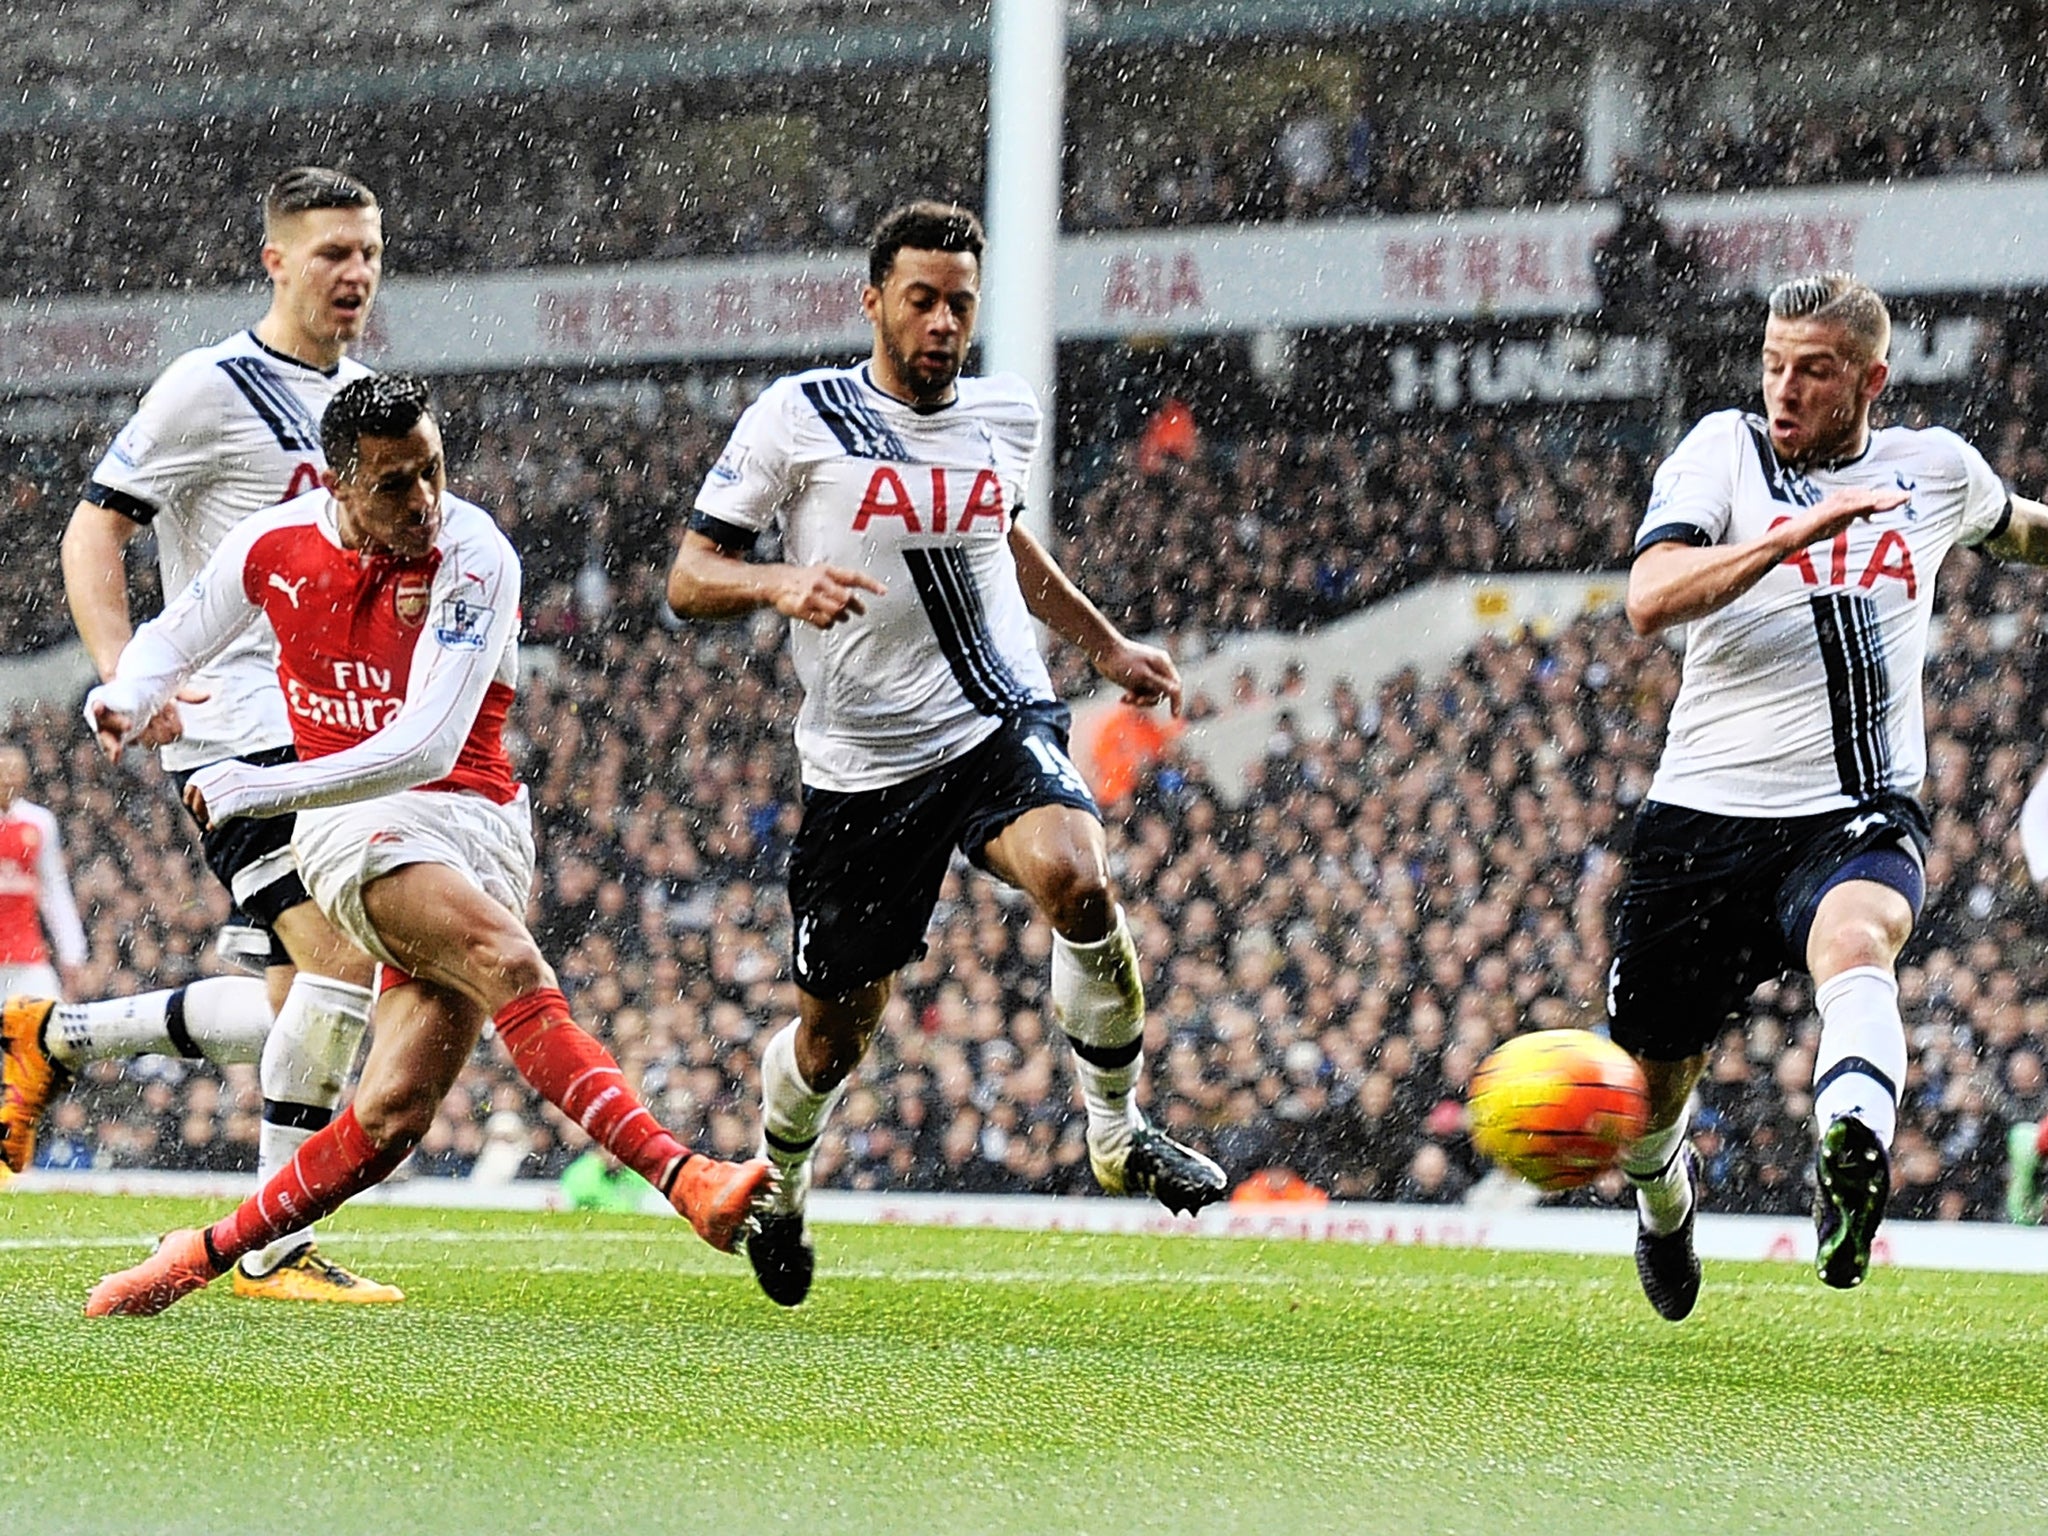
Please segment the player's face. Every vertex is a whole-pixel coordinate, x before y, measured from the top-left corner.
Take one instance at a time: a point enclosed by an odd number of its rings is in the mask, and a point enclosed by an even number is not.
[[[901,249],[882,285],[864,287],[861,304],[876,333],[878,363],[884,364],[882,386],[923,404],[939,404],[949,398],[967,355],[978,310],[980,263],[971,253]]]
[[[1809,318],[1787,320],[1774,317],[1767,322],[1762,353],[1762,385],[1770,436],[1778,456],[1790,465],[1803,466],[1848,456],[1860,450],[1867,425],[1869,407],[1883,387],[1887,371],[1885,363],[1859,361],[1842,326]]]
[[[343,543],[353,549],[367,548],[406,558],[423,557],[432,547],[442,526],[445,466],[441,434],[435,420],[428,415],[403,437],[362,436],[356,466],[345,478],[329,472],[326,484],[341,505],[340,529]]]
[[[358,339],[364,331],[381,277],[383,246],[380,210],[367,208],[314,209],[280,220],[262,254],[281,307],[304,337],[323,346],[344,346]]]

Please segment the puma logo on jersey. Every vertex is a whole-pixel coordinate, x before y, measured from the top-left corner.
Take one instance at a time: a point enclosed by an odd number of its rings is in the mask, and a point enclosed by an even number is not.
[[[300,592],[310,577],[301,577],[295,582],[288,582],[278,573],[273,572],[268,575],[267,585],[285,593],[296,611],[300,605]]]

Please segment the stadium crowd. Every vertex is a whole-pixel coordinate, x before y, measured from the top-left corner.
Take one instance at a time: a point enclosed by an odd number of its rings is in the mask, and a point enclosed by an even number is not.
[[[978,204],[984,172],[979,132],[876,112],[870,91],[825,89],[766,97],[728,84],[421,99],[349,106],[342,114],[294,111],[128,128],[87,122],[58,138],[40,131],[0,132],[0,169],[12,210],[0,247],[23,294],[206,287],[248,280],[253,268],[249,210],[221,203],[220,184],[264,185],[281,163],[332,158],[345,142],[349,168],[377,187],[387,203],[393,272],[446,272],[839,249],[855,246],[906,185]],[[1446,125],[1431,94],[1411,100],[1363,91],[1353,110],[1299,88],[1234,127],[1190,116],[1165,77],[1149,110],[1133,110],[1127,81],[1078,79],[1061,218],[1071,232],[1414,214],[1549,204],[1601,195],[1610,178],[1589,173],[1581,124],[1561,111],[1494,138]],[[1980,105],[1923,95],[1886,110],[1766,113],[1747,133],[1711,118],[1646,148],[1620,179],[1658,195],[2041,170],[2048,165],[2048,108],[2021,100],[1996,120]],[[934,67],[904,84],[908,97],[979,99],[975,82]]]
[[[1339,685],[1330,736],[1311,740],[1284,723],[1238,796],[1219,793],[1197,760],[1170,755],[1109,818],[1113,853],[1145,961],[1153,1113],[1212,1148],[1235,1175],[1280,1166],[1339,1196],[1450,1203],[1482,1176],[1463,1134],[1461,1094],[1483,1052],[1521,1027],[1591,1021],[1602,997],[1609,913],[1630,812],[1644,794],[1676,675],[1676,654],[1607,614],[1551,637],[1487,640],[1440,679],[1397,676],[1368,694]],[[524,683],[513,737],[543,828],[542,878],[531,916],[576,1002],[672,1126],[726,1153],[751,1144],[743,1097],[758,1040],[791,1013],[782,871],[794,825],[793,682],[772,622],[597,637]],[[2011,838],[2048,701],[2039,594],[2020,578],[1984,568],[1959,582],[1930,672],[1932,898],[1901,978],[1917,1052],[1902,1118],[1900,1215],[1991,1218],[2001,1210],[2005,1126],[2048,1112],[2048,944]],[[995,885],[955,872],[926,959],[907,971],[874,1054],[824,1143],[819,1174],[828,1187],[1052,1192],[1090,1188],[1070,1072],[1044,1018],[1047,930],[1019,921]],[[199,870],[161,774],[143,762],[100,765],[65,710],[44,706],[13,724],[66,834],[93,944],[92,988],[117,991],[176,981],[215,967],[206,947],[225,903]],[[1763,993],[1749,1028],[1724,1038],[1705,1092],[1701,1145],[1714,1209],[1804,1211],[1812,1012],[1802,986]],[[259,1100],[252,1072],[148,1059],[97,1066],[57,1111],[41,1157],[53,1166],[250,1167]],[[580,1133],[538,1110],[493,1047],[473,1060],[413,1164],[417,1175],[549,1176],[580,1149]]]

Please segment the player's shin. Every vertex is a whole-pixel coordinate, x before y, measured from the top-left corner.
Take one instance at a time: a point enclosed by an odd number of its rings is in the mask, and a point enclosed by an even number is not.
[[[618,1159],[667,1194],[689,1150],[663,1128],[635,1095],[613,1056],[594,1038],[574,1023],[565,996],[556,988],[539,988],[511,1001],[494,1016],[498,1034],[520,1075]]]
[[[1141,1069],[1144,1002],[1137,953],[1121,907],[1112,932],[1100,941],[1076,944],[1054,933],[1050,996],[1055,1017],[1075,1051],[1075,1068],[1087,1110],[1089,1143],[1096,1155],[1120,1156],[1138,1119],[1131,1097]]]
[[[796,1059],[796,1041],[801,1021],[792,1021],[771,1039],[762,1057],[763,1153],[777,1168],[780,1182],[770,1210],[780,1214],[801,1213],[809,1189],[812,1158],[819,1135],[832,1112],[847,1090],[850,1078],[822,1093],[815,1091],[803,1075]]]
[[[371,1141],[350,1107],[305,1141],[288,1163],[236,1211],[205,1231],[207,1251],[219,1274],[248,1254],[270,1247],[337,1210],[348,1199],[388,1177],[410,1153],[416,1141],[406,1138],[380,1148]]]
[[[1896,1129],[1898,1091],[1906,1078],[1907,1050],[1895,976],[1878,966],[1860,966],[1839,973],[1816,988],[1816,1002],[1823,1023],[1814,1061],[1814,1111],[1818,1131],[1846,1116],[1860,1120],[1888,1150]]]
[[[57,1005],[45,1026],[43,1044],[51,1059],[69,1070],[93,1060],[156,1054],[202,1059],[221,1065],[254,1062],[261,1056],[273,1022],[266,987],[261,978],[235,976],[206,978],[183,987],[83,1003]]]
[[[309,1139],[332,1121],[370,1016],[372,993],[366,988],[300,971],[294,978],[262,1054],[260,1078],[264,1101],[259,1143],[258,1176],[266,1182],[284,1170]],[[251,1275],[263,1275],[314,1239],[310,1225],[283,1233],[250,1256],[244,1266]]]
[[[1672,1125],[1649,1130],[1628,1148],[1620,1163],[1635,1192],[1645,1230],[1659,1236],[1676,1231],[1683,1224],[1692,1207],[1693,1191],[1681,1154],[1692,1116],[1692,1103],[1689,1099]]]

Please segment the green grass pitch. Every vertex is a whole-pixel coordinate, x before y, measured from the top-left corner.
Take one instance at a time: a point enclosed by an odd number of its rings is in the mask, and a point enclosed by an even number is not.
[[[410,1291],[404,1306],[359,1311],[236,1301],[223,1284],[153,1320],[84,1321],[79,1308],[94,1278],[139,1257],[147,1235],[203,1214],[180,1202],[0,1194],[0,1531],[26,1533],[718,1532],[1447,1532],[2018,1531],[2048,1512],[2048,1292],[2043,1279],[1882,1270],[1858,1293],[1829,1293],[1803,1267],[1711,1264],[1699,1312],[1676,1328],[1649,1314],[1625,1261],[1324,1245],[825,1227],[814,1299],[791,1314],[760,1299],[742,1262],[710,1253],[674,1221],[362,1209],[328,1226],[329,1251]]]

